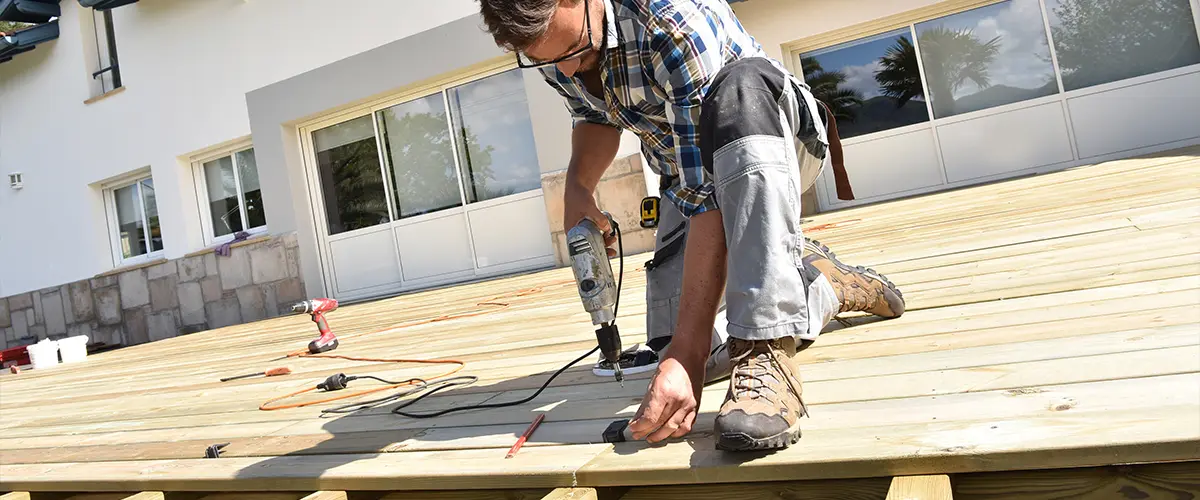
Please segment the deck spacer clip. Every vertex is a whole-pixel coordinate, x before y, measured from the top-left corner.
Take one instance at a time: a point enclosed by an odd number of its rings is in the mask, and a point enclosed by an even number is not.
[[[219,458],[223,448],[227,446],[232,443],[223,443],[221,444],[215,444],[207,447],[205,454],[205,458]]]
[[[621,419],[612,422],[603,433],[603,442],[608,443],[614,443],[625,442],[626,440],[624,433],[629,423],[628,419]]]

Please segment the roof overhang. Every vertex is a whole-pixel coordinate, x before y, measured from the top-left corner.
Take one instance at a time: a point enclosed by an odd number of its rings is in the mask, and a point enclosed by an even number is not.
[[[92,8],[96,10],[108,10],[137,2],[139,0],[79,0],[80,5],[86,8]]]
[[[60,16],[59,0],[0,0],[0,21],[4,21],[39,24],[48,22],[53,18]]]
[[[23,30],[0,38],[0,63],[6,62],[16,55],[32,50],[39,44],[57,39],[59,35],[59,27],[57,20]]]

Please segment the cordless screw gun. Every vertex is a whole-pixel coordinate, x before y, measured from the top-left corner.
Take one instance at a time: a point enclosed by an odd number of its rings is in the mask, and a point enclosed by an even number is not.
[[[308,344],[308,350],[310,354],[317,354],[333,350],[338,347],[338,340],[329,327],[324,314],[337,309],[338,303],[335,299],[317,298],[294,304],[291,308],[294,313],[305,313],[311,315],[312,319],[318,328],[320,336]]]
[[[622,347],[619,333],[615,322],[616,306],[619,293],[607,253],[604,236],[598,226],[589,219],[585,219],[569,230],[566,235],[568,251],[577,286],[584,308],[591,316],[593,324],[599,326],[595,333],[603,358],[613,365],[615,378],[623,387],[623,375],[619,362]],[[615,230],[617,224],[609,215],[610,223]]]

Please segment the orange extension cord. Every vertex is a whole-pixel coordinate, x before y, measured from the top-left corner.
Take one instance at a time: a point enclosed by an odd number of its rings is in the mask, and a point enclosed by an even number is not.
[[[465,361],[446,359],[363,358],[338,355],[311,354],[305,349],[286,354],[286,358],[322,358],[369,362],[392,363],[454,364],[459,366],[428,380],[414,379],[404,382],[317,400],[271,406],[274,403],[319,389],[311,387],[268,400],[260,406],[259,410],[270,411],[303,407],[351,398],[382,391],[434,381],[453,375],[465,367]],[[508,308],[511,304],[499,301],[502,299],[522,297],[539,293],[545,289],[541,287],[535,287],[511,293],[499,295],[475,305],[486,308],[461,313],[445,315],[393,325],[376,331],[342,337],[343,340],[363,337],[380,333],[428,324],[478,316],[499,311]],[[552,284],[546,286],[560,286],[568,284],[574,285],[574,279]]]

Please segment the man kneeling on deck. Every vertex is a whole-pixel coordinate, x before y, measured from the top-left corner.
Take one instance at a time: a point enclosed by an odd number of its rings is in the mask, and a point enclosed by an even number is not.
[[[864,311],[884,317],[899,317],[905,307],[899,290],[874,271],[842,265],[826,248],[801,236],[800,198],[828,162],[827,109],[819,106],[807,87],[771,58],[739,24],[725,0],[481,0],[483,19],[498,45],[517,53],[521,67],[539,67],[547,82],[563,96],[574,118],[573,151],[566,179],[564,224],[569,227],[588,217],[609,234],[612,230],[593,199],[596,186],[616,155],[622,128],[637,133],[651,168],[662,177],[663,202],[655,261],[648,267],[648,348],[628,354],[626,372],[657,368],[639,412],[629,425],[634,437],[654,442],[687,434],[694,424],[704,383],[729,376],[729,390],[715,422],[718,449],[751,450],[787,447],[799,437],[799,419],[804,413],[800,375],[793,359],[798,341],[812,340],[839,311]],[[671,259],[671,247],[684,249]]]

